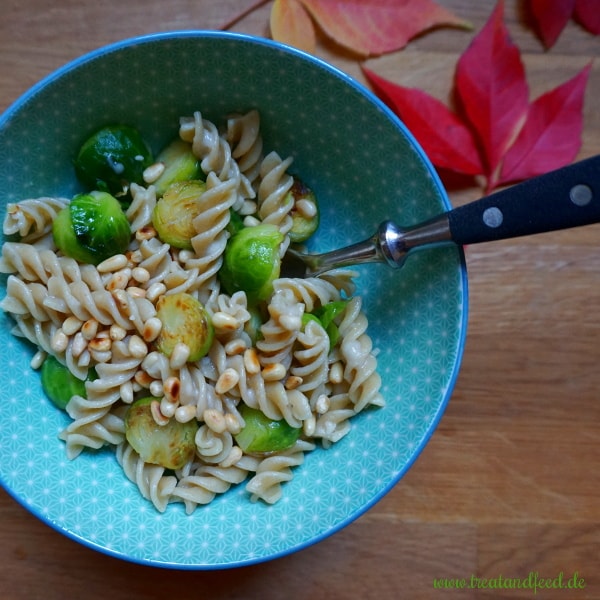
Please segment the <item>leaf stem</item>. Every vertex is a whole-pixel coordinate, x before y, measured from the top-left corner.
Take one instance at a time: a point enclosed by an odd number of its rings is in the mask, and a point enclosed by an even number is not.
[[[261,6],[265,4],[271,0],[258,0],[251,5],[239,13],[236,14],[224,23],[219,27],[217,29],[225,31],[232,27],[246,16]]]

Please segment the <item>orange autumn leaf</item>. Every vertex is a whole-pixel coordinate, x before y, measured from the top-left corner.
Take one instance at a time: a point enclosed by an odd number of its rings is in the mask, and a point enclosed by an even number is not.
[[[289,4],[302,4],[325,34],[340,45],[363,57],[385,54],[403,48],[411,39],[425,31],[441,25],[469,28],[470,24],[455,15],[432,0],[292,0]],[[286,30],[303,29],[305,25],[295,25],[291,23],[280,23],[284,13],[279,5],[275,21],[279,21],[276,25],[282,37],[273,36],[276,40],[293,44],[293,37],[286,37]],[[301,12],[296,12],[293,17],[290,12],[287,17],[290,20],[300,17]],[[288,0],[275,1],[277,5],[288,4]]]
[[[299,0],[275,0],[270,15],[270,28],[273,39],[287,44],[309,53],[314,53],[316,46],[316,35],[313,23],[309,15],[301,4]]]

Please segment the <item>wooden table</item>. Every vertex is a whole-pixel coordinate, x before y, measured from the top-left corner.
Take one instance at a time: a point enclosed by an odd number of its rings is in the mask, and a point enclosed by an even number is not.
[[[462,369],[449,407],[430,443],[404,479],[366,515],[324,542],[277,561],[225,572],[174,572],[131,564],[92,551],[54,532],[0,490],[0,596],[7,599],[107,598],[111,600],[142,598],[329,598],[600,598],[600,479],[597,472],[600,423],[600,224],[576,230],[468,248],[466,252],[470,283],[470,322]],[[79,55],[122,38],[163,30],[218,28],[231,15],[254,3],[249,0],[171,0],[153,3],[147,0],[3,0],[0,21],[0,111],[8,106],[39,79]],[[522,2],[506,1],[506,20],[513,38],[522,51],[533,98],[572,77],[595,57],[586,96],[584,133],[580,159],[600,152],[600,41],[571,21],[555,47],[547,53],[523,20]],[[403,51],[368,61],[368,66],[383,76],[447,99],[457,58],[486,21],[495,4],[490,0],[439,0],[445,6],[474,23],[474,32],[441,28],[414,41]],[[542,591],[434,589],[433,578],[475,578],[528,577],[531,572],[545,578],[580,576],[585,581],[585,589]],[[235,31],[267,36],[270,2],[233,25]],[[327,44],[320,44],[317,53],[362,81],[358,61]],[[448,190],[455,205],[476,198],[479,188]]]

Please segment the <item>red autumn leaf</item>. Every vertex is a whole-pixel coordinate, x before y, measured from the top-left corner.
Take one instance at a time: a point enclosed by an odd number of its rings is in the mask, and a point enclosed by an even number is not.
[[[531,12],[537,26],[537,33],[548,50],[554,45],[568,22],[572,18],[581,24],[586,30],[595,35],[600,35],[600,0],[530,0]]]
[[[463,110],[456,113],[422,91],[403,87],[388,81],[363,68],[376,94],[404,121],[436,167],[470,175],[482,175],[487,179],[485,191],[489,192],[499,185],[525,179],[565,165],[574,159],[581,145],[584,94],[591,64],[570,80],[529,103],[529,91],[519,51],[513,44],[503,23],[503,0],[499,0],[497,7],[486,24],[459,59],[455,73],[455,90]]]
[[[314,53],[316,46],[316,35],[313,22],[301,3],[297,0],[275,0],[270,15],[270,28],[273,39],[295,47],[309,53]]]
[[[489,185],[494,186],[502,159],[523,124],[527,113],[529,90],[519,49],[513,44],[503,19],[504,1],[500,0],[490,18],[460,58],[457,65],[455,76],[456,91],[467,118],[478,135],[483,154],[485,171]]]
[[[433,0],[299,0],[326,34],[340,45],[362,56],[370,56],[379,55],[403,48],[415,36],[434,27],[445,25],[467,28],[471,25],[438,4]]]
[[[499,183],[506,183],[532,177],[569,164],[575,159],[580,147],[583,124],[582,113],[585,89],[591,68],[590,63],[577,75],[570,80],[541,96],[530,106],[525,124],[504,159]]]
[[[600,2],[597,0],[576,0],[574,14],[575,19],[582,24],[584,28],[594,35],[600,35]]]
[[[482,173],[482,165],[471,130],[451,111],[439,100],[418,89],[403,87],[388,81],[363,67],[363,71],[379,97],[405,122],[414,136],[434,165],[468,175],[476,175]]]
[[[531,10],[538,26],[538,32],[545,46],[549,49],[554,45],[567,23],[572,17],[575,6],[576,0],[531,0]]]

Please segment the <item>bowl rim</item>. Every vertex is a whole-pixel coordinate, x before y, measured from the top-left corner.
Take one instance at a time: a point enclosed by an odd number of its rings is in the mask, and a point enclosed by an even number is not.
[[[388,106],[363,84],[336,66],[319,57],[272,39],[243,33],[201,29],[154,32],[126,38],[96,48],[70,60],[46,75],[11,103],[0,115],[0,131],[6,126],[21,108],[47,87],[65,75],[91,62],[118,51],[140,45],[172,41],[178,39],[223,39],[258,45],[295,56],[340,79],[384,113],[405,136],[419,156],[439,194],[445,210],[452,208],[447,192],[435,168],[414,136],[402,121]],[[466,261],[462,247],[457,246],[460,265],[460,278],[462,301],[456,358],[439,406],[426,432],[414,449],[410,458],[388,483],[359,508],[332,527],[305,541],[267,556],[221,564],[203,564],[164,562],[155,559],[129,556],[117,550],[103,546],[61,526],[35,507],[30,505],[6,484],[0,472],[0,484],[10,497],[41,521],[66,537],[94,551],[135,564],[178,570],[220,570],[262,563],[295,553],[320,542],[349,525],[367,512],[393,489],[411,468],[437,429],[454,390],[463,359],[467,333],[469,306],[469,291]]]

